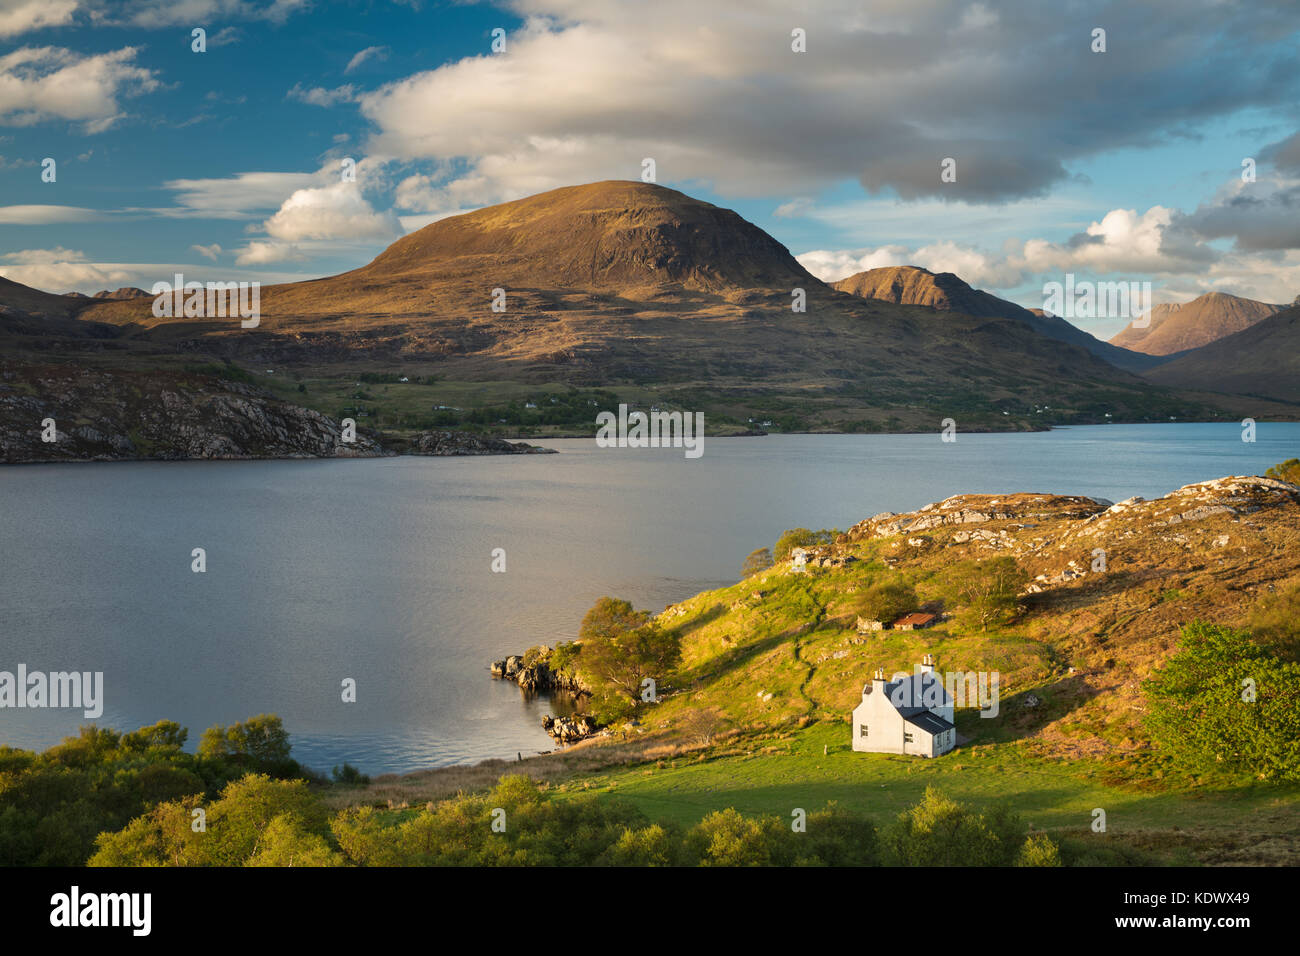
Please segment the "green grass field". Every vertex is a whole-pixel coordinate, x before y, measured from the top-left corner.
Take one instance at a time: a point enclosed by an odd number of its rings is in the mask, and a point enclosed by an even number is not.
[[[733,807],[745,814],[789,817],[793,809],[818,810],[829,801],[866,814],[882,826],[919,800],[927,786],[936,786],[947,796],[978,809],[1008,802],[1026,823],[1052,834],[1142,849],[1167,862],[1280,862],[1300,840],[1300,787],[1261,786],[1226,789],[1156,789],[1149,781],[1140,788],[1113,783],[1113,770],[1097,762],[1034,758],[1014,743],[964,747],[938,759],[855,753],[850,749],[847,725],[822,721],[783,738],[759,739],[748,752],[684,757],[591,774],[558,786],[560,795],[597,792],[627,800],[651,818],[693,824],[712,811]],[[1094,809],[1106,811],[1106,834],[1093,833]]]

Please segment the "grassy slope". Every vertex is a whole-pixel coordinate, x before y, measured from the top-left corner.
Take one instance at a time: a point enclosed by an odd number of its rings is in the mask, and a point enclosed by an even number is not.
[[[1226,786],[1167,775],[1143,734],[1141,682],[1174,647],[1181,624],[1198,617],[1240,625],[1258,594],[1300,579],[1300,496],[1281,491],[1271,505],[1233,488],[1184,492],[1096,519],[1038,517],[949,526],[895,536],[859,535],[843,547],[857,562],[793,575],[788,564],[670,607],[659,618],[682,633],[684,668],[676,687],[634,727],[616,729],[611,737],[519,764],[495,763],[379,781],[361,799],[423,800],[484,787],[500,773],[521,770],[568,793],[594,791],[629,799],[650,816],[689,822],[725,807],[786,817],[795,806],[813,810],[833,799],[885,822],[916,801],[928,783],[975,805],[1008,800],[1027,821],[1059,835],[1146,847],[1162,860],[1275,863],[1300,861],[1300,786]],[[938,654],[940,670],[997,671],[1001,674],[1001,713],[988,720],[969,708],[956,714],[964,745],[939,760],[852,753],[847,720],[866,676],[876,667],[907,670],[927,651]],[[911,581],[922,601],[945,601],[944,571],[956,560],[1012,552],[1031,573],[1054,575],[1072,559],[1086,569],[1093,546],[1109,552],[1110,571],[1055,585],[1025,600],[1025,614],[1006,626],[984,632],[955,616],[931,630],[856,635],[854,593],[870,580],[895,574]],[[1208,501],[1236,500],[1241,514],[1219,513],[1169,524],[1169,517],[1201,507]],[[955,538],[972,529],[1007,534],[1001,545]],[[1107,811],[1109,835],[1091,833],[1092,810]],[[1023,707],[1031,692],[1040,703]]]

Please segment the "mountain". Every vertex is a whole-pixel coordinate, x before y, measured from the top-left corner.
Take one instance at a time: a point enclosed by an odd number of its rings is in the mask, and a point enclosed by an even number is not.
[[[1145,373],[1146,378],[1161,384],[1258,396],[1300,404],[1300,305],[1293,305],[1245,328],[1180,356]]]
[[[1151,355],[1166,356],[1201,347],[1247,328],[1280,311],[1287,306],[1270,304],[1213,291],[1184,304],[1162,304],[1151,308],[1149,326],[1140,329],[1130,325],[1109,340],[1111,344]]]
[[[953,273],[933,273],[917,266],[897,266],[868,270],[831,284],[838,290],[862,297],[962,313],[974,316],[1011,318],[1024,322],[1046,337],[1084,348],[1119,368],[1136,371],[1152,367],[1158,360],[1099,340],[1063,319],[1040,310],[1028,310],[1012,302],[973,288]]]
[[[769,420],[784,430],[931,430],[951,416],[966,430],[1035,428],[1054,423],[1215,414],[1204,402],[1165,392],[1075,346],[1040,334],[1029,319],[951,312],[862,298],[832,289],[807,272],[781,243],[737,214],[665,187],[637,182],[607,181],[552,191],[438,221],[402,238],[365,266],[339,275],[260,289],[260,325],[244,330],[236,319],[154,317],[151,297],[83,302],[79,318],[114,325],[122,333],[116,345],[160,361],[204,354],[263,370],[287,368],[311,384],[290,397],[336,416],[360,403],[380,424],[400,427],[529,423],[542,415],[514,417],[505,405],[588,388],[575,408],[609,401],[612,396],[706,412],[711,426]],[[358,388],[361,373],[399,371],[408,384],[394,390]]]

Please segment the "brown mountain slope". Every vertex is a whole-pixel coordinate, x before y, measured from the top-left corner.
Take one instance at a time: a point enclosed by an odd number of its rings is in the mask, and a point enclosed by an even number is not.
[[[1286,307],[1216,292],[1205,294],[1187,303],[1157,305],[1151,310],[1149,327],[1143,328],[1128,326],[1109,340],[1111,344],[1152,355],[1165,356],[1203,346],[1249,327]]]
[[[896,303],[922,306],[942,311],[953,311],[975,316],[1012,318],[1024,322],[1046,337],[1084,348],[1119,368],[1136,372],[1151,367],[1159,361],[1143,354],[1101,341],[1062,318],[1037,310],[1028,310],[1012,302],[974,288],[952,273],[934,273],[916,266],[878,268],[861,272],[832,284],[834,288],[854,295]]]
[[[1150,380],[1167,385],[1252,395],[1300,403],[1300,306],[1292,306],[1240,331],[1208,344],[1144,373]]]
[[[1070,420],[1135,417],[1144,420],[1194,414],[1187,404],[1077,348],[1043,336],[1022,320],[951,313],[866,299],[836,291],[809,274],[779,242],[735,213],[660,186],[634,182],[603,182],[557,190],[437,222],[399,240],[368,265],[338,276],[261,289],[261,325],[245,331],[232,319],[155,319],[149,299],[90,302],[80,315],[122,327],[126,343],[173,354],[202,352],[270,367],[291,364],[325,375],[401,365],[407,373],[473,383],[561,383],[577,387],[635,386],[738,419],[773,410],[793,428],[927,428],[948,414],[974,427],[1024,427],[1042,422],[1040,403]],[[806,292],[806,311],[792,311],[792,291]],[[505,311],[492,311],[493,289],[505,291]],[[777,395],[765,408],[749,403]]]

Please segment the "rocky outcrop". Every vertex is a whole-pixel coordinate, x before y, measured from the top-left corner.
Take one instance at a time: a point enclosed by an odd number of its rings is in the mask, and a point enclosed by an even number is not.
[[[554,453],[554,450],[519,442],[511,442],[503,439],[454,431],[430,431],[421,433],[412,441],[407,453],[414,455],[443,456],[513,454],[537,454]]]
[[[556,740],[561,743],[573,743],[588,737],[598,729],[598,725],[595,719],[589,715],[581,714],[565,717],[545,716],[542,721],[543,729]]]
[[[591,693],[576,677],[551,668],[551,657],[553,649],[545,645],[531,649],[523,655],[511,655],[504,659],[494,661],[489,668],[494,677],[515,682],[524,690],[530,693],[566,693],[576,697],[587,696]]]
[[[916,512],[901,514],[886,512],[857,523],[837,539],[838,544],[849,543],[952,526],[1007,521],[1036,522],[1068,518],[1087,518],[1111,506],[1111,501],[1089,497],[1020,493],[1009,495],[959,495],[927,505]]]
[[[6,463],[69,461],[359,457],[387,454],[377,440],[359,431],[354,442],[344,442],[341,423],[321,413],[284,402],[253,386],[199,374],[113,371],[76,366],[23,366],[0,366],[0,460]]]

